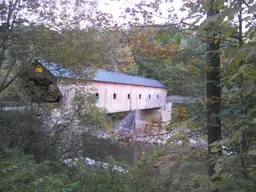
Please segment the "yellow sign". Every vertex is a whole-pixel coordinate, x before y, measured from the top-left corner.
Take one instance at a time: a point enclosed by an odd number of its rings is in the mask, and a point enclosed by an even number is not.
[[[42,73],[43,71],[42,67],[38,66],[37,66],[35,70],[36,73]]]

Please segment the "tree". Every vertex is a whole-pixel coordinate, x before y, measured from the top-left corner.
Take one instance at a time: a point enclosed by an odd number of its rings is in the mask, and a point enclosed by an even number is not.
[[[137,14],[142,13],[147,22],[143,23],[135,23],[136,27],[161,28],[155,35],[162,34],[160,40],[163,46],[167,39],[175,36],[178,43],[180,40],[180,33],[190,33],[200,38],[200,42],[207,44],[206,50],[201,53],[201,59],[205,65],[200,67],[207,73],[207,115],[208,119],[207,123],[209,150],[209,155],[215,154],[221,155],[223,145],[236,154],[229,167],[238,167],[237,173],[242,175],[249,182],[256,178],[248,173],[249,166],[245,163],[254,164],[253,157],[255,144],[253,140],[255,133],[251,128],[254,121],[251,118],[254,113],[255,101],[255,57],[252,55],[255,50],[255,38],[256,32],[254,23],[256,18],[255,9],[255,2],[250,0],[207,1],[193,0],[183,0],[184,5],[181,10],[187,10],[189,14],[180,20],[169,10],[167,18],[168,22],[160,24],[154,24],[151,19],[155,16],[165,19],[165,15],[157,14],[163,12],[159,8],[162,1],[153,1],[150,3],[144,1],[137,4],[131,14]],[[233,173],[225,164],[229,160],[224,158],[216,158],[217,163],[213,166],[215,171],[211,170],[210,174],[220,176],[224,183],[227,178],[223,173]],[[196,54],[191,49],[190,54],[187,60],[191,61],[196,58]],[[188,52],[183,50],[174,54],[180,57]],[[171,32],[167,30],[171,27],[175,27],[178,30]],[[174,57],[171,51],[168,57]],[[252,186],[247,185],[248,189],[252,189]],[[214,181],[212,187],[216,187]],[[234,178],[237,183],[241,182]],[[220,137],[223,133],[223,138]],[[256,171],[253,168],[252,172]],[[204,18],[205,13],[207,17]]]
[[[99,63],[100,47],[100,41],[95,32],[95,27],[93,26],[82,29],[81,26],[81,22],[88,21],[88,18],[95,13],[87,11],[87,16],[85,19],[84,12],[89,9],[88,6],[95,10],[95,1],[82,1],[64,2],[54,1],[50,2],[42,0],[34,1],[30,0],[24,1],[18,0],[6,1],[4,0],[0,2],[1,25],[1,29],[0,33],[1,41],[0,47],[1,51],[0,56],[0,93],[13,84],[28,67],[37,59],[48,59],[51,61],[60,62],[67,66],[68,65],[85,65],[90,66],[93,64]],[[73,13],[72,11],[68,9],[73,9]]]
[[[216,39],[216,33],[210,35],[215,31],[214,27],[209,26],[207,30],[209,35],[209,38],[207,42],[207,63],[209,70],[207,73],[207,128],[208,142],[208,146],[209,154],[212,155],[213,153],[211,146],[214,142],[221,140],[221,121],[218,115],[221,110],[221,104],[220,100],[221,100],[220,71],[220,54],[219,52],[220,48],[220,44],[219,39]],[[215,16],[219,14],[218,6],[214,5],[214,0],[210,0],[209,3],[209,8],[207,12],[207,19],[210,19]],[[209,173],[211,177],[214,170],[210,169]],[[218,150],[219,156],[221,153],[221,149]],[[214,26],[214,23],[210,23],[211,26]]]

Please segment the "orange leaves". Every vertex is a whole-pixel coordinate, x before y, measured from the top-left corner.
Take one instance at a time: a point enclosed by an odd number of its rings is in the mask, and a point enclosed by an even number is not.
[[[195,59],[190,60],[190,62],[192,65],[196,65],[202,63],[204,61],[198,58],[193,58]]]
[[[115,33],[112,33],[110,37],[110,40],[116,40],[117,38],[117,37]]]
[[[182,106],[184,107],[174,108],[173,110],[177,117],[183,118],[186,119],[187,119],[191,116],[187,113],[186,108],[187,107]]]
[[[124,48],[120,48],[116,51],[117,53],[117,58],[119,62],[121,62],[134,63],[133,55],[131,51],[131,48],[129,47],[122,47]]]
[[[209,72],[213,71],[215,69],[213,67],[205,65],[207,66],[204,67],[204,71],[208,73]]]
[[[142,32],[140,32],[137,34],[137,38],[143,38],[143,36]]]
[[[182,106],[184,107],[177,107],[173,109],[173,113],[175,117],[175,119],[174,117],[171,121],[171,123],[175,123],[187,120],[189,117],[190,119],[190,116],[187,112],[186,107]]]
[[[221,65],[227,63],[228,60],[227,57],[223,56],[220,56],[220,63]]]
[[[191,77],[200,77],[201,73],[200,73],[199,69],[192,65],[190,65],[188,69],[189,69],[189,73]]]
[[[153,59],[160,59],[167,60],[169,56],[173,55],[177,53],[179,49],[178,48],[174,43],[170,43],[170,44],[164,47],[159,45],[158,44],[147,41],[144,40],[144,41],[139,42],[139,44],[137,44],[136,51],[137,53],[142,54],[147,54],[147,56]]]
[[[120,48],[116,50],[116,57],[118,58],[116,58],[118,62],[122,65],[121,69],[121,73],[122,72],[126,73],[128,69],[130,69],[135,63],[132,51],[130,47],[129,46],[125,46],[127,47]]]
[[[157,42],[155,37],[157,33],[157,32],[153,31],[148,31],[143,33],[141,32],[137,33],[136,37],[133,41],[135,52],[138,54],[144,54],[148,57],[152,59],[156,59],[167,60],[170,56],[175,54],[178,53],[179,49],[176,44],[172,42],[168,43],[165,45],[164,46]]]
[[[169,61],[172,56],[176,54],[180,51],[179,47],[177,46],[175,42],[168,42],[163,44],[162,42],[157,41],[157,36],[159,32],[155,29],[147,29],[147,31],[140,30],[140,31],[135,34],[133,32],[129,34],[123,34],[125,33],[119,34],[115,33],[109,36],[109,40],[113,40],[113,41],[117,40],[121,45],[122,43],[122,48],[118,48],[117,52],[118,60],[119,63],[134,63],[134,58],[133,60],[134,55],[139,54],[146,57],[149,59],[156,60]]]
[[[140,158],[146,154],[146,152],[142,151],[141,152],[140,150],[139,155]]]
[[[204,61],[198,58],[193,58],[195,59],[191,59],[189,62],[190,66],[189,67],[189,74],[193,77],[200,77],[201,74],[199,68],[197,66],[203,63],[204,63]]]
[[[124,147],[128,147],[129,143],[127,142],[120,142],[122,141],[118,142],[118,144],[124,146]]]

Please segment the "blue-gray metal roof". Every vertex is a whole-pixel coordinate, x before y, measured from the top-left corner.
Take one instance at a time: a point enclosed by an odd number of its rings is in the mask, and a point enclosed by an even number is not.
[[[92,80],[96,81],[105,82],[136,85],[152,87],[165,88],[167,87],[160,82],[156,80],[142,77],[119,73],[110,71],[102,70],[96,70],[95,74],[93,77],[90,72],[88,75],[88,71],[83,73],[79,72],[80,73],[77,73],[73,70],[67,67],[64,67],[59,64],[52,62],[47,62],[44,60],[39,60],[40,63],[56,77],[68,78],[75,79],[83,79],[92,77]]]
[[[153,87],[166,88],[163,84],[156,80],[146,78],[135,76],[119,73],[108,71],[102,70],[98,70],[94,78],[95,81],[109,82],[116,83],[128,84],[146,86]]]
[[[67,67],[63,67],[62,65],[52,62],[48,62],[44,60],[38,60],[44,67],[56,77],[71,78],[75,78],[79,77],[73,72],[75,71],[73,71]]]

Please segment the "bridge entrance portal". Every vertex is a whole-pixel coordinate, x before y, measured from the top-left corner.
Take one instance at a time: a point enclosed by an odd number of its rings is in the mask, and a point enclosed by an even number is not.
[[[57,86],[51,81],[45,78],[33,77],[31,78],[29,78],[26,82],[26,88],[30,97],[31,97],[32,101],[41,103],[46,102],[55,103],[59,102],[61,98],[61,94]]]

